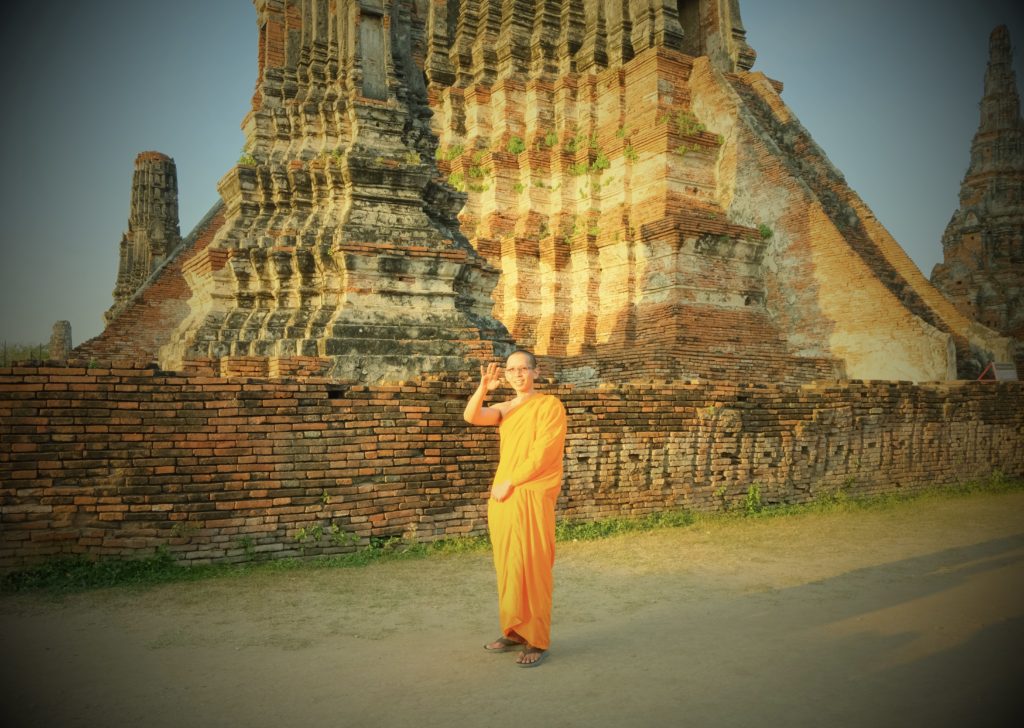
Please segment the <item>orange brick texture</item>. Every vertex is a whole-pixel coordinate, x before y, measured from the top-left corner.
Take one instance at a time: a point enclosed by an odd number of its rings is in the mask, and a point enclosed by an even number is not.
[[[426,68],[440,176],[468,195],[458,221],[473,246],[502,273],[494,293],[495,314],[519,344],[546,356],[561,380],[583,383],[693,377],[795,383],[847,378],[943,380],[971,374],[976,357],[1001,357],[1009,342],[974,325],[935,290],[835,169],[781,99],[781,84],[749,70],[755,54],[745,43],[737,4],[706,1],[687,4],[628,2],[561,3],[558,23],[538,4],[516,5],[513,22],[501,22],[510,4],[447,3],[448,24],[431,14],[433,46],[455,49],[451,53],[427,52]]]
[[[466,426],[460,415],[475,383],[449,376],[391,385],[345,385],[329,379],[221,378],[175,374],[115,361],[91,368],[73,361],[68,367],[17,367],[0,371],[0,567],[16,567],[59,555],[84,554],[93,557],[141,557],[164,545],[182,562],[198,563],[335,554],[367,545],[371,538],[397,536],[424,541],[484,532],[487,493],[497,454],[496,431]],[[585,520],[646,514],[673,508],[713,511],[741,505],[751,484],[757,484],[765,503],[796,503],[839,491],[854,495],[901,492],[983,476],[998,468],[1010,476],[1024,476],[1024,383],[911,385],[904,382],[853,382],[797,386],[711,383],[545,388],[562,398],[569,416],[565,484],[558,508],[560,518]]]

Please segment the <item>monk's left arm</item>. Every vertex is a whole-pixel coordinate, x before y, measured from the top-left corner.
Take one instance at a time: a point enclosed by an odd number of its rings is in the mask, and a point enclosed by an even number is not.
[[[527,456],[515,467],[509,479],[513,488],[523,485],[560,467],[564,456],[564,445],[566,433],[566,415],[562,403],[555,401],[538,421],[538,433]]]

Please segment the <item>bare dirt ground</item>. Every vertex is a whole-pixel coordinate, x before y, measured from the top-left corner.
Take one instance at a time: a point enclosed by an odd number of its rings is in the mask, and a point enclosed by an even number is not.
[[[867,726],[1020,726],[1024,623],[1024,493],[949,498],[933,498],[875,511],[735,521],[561,545],[558,555],[552,651],[540,669],[516,668],[513,654],[488,655],[481,645],[498,634],[492,568],[486,552],[357,568],[264,573],[136,590],[103,590],[61,598],[23,594],[0,599],[4,726]]]

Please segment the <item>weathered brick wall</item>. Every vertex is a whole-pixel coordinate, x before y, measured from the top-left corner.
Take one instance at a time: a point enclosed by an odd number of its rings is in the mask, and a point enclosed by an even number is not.
[[[370,537],[405,536],[426,540],[485,531],[486,495],[498,450],[495,430],[465,426],[460,416],[474,383],[441,378],[390,386],[355,386],[324,379],[224,379],[126,366],[25,367],[0,370],[0,566],[15,566],[58,554],[85,553],[97,556],[141,556],[164,544],[181,559],[197,562],[340,552],[368,543]],[[889,492],[983,476],[997,468],[1010,475],[1024,476],[1024,384],[850,382],[795,387],[697,382],[589,388],[547,387],[563,399],[569,415],[566,480],[559,506],[561,518],[586,519],[642,514],[675,507],[710,510],[741,502],[754,482],[767,502],[798,502],[841,488],[853,494]]]

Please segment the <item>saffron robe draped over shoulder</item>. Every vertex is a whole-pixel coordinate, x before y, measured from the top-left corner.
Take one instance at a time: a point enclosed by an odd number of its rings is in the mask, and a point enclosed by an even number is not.
[[[488,523],[498,584],[500,626],[505,635],[518,634],[532,646],[546,650],[549,645],[553,586],[552,574],[555,536],[555,505],[562,483],[566,419],[564,407],[555,396],[538,394],[506,415],[500,425],[500,459],[493,483],[511,481],[515,487],[504,502],[488,499]]]

